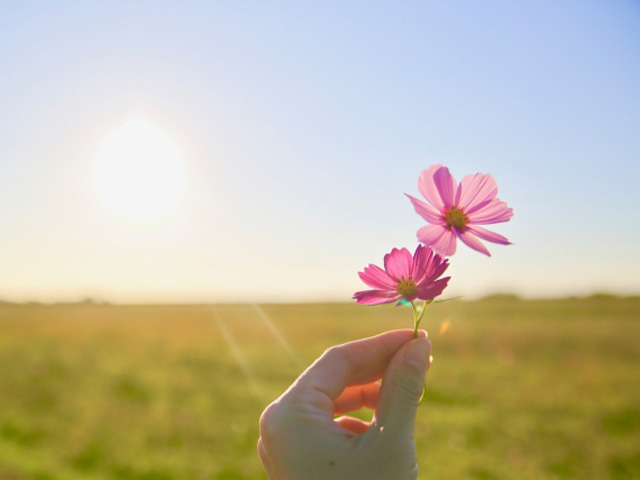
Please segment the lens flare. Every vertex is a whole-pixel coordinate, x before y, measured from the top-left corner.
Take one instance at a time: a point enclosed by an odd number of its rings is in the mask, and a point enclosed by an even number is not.
[[[442,323],[439,330],[439,334],[442,335],[448,330],[450,326],[450,322],[449,319],[445,319]]]
[[[254,303],[252,304],[258,315],[258,316],[268,328],[272,334],[276,339],[283,347],[287,352],[291,358],[298,366],[302,366],[302,363],[280,331],[264,311],[258,304]]]
[[[249,387],[252,392],[257,398],[262,400],[264,396],[262,391],[255,380],[255,376],[249,364],[230,333],[221,317],[214,307],[211,307],[213,317],[224,339],[228,345],[235,360],[245,376]]]

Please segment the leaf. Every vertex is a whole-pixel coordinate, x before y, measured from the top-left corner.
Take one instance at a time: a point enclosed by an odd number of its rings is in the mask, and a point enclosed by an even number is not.
[[[456,300],[463,298],[463,296],[459,296],[450,298],[446,299],[443,299],[433,300],[433,303],[441,303]]]

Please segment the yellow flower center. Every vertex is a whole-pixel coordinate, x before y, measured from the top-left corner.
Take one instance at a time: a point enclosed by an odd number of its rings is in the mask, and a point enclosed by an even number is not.
[[[399,279],[397,286],[397,292],[402,296],[406,298],[410,297],[412,295],[417,291],[417,287],[414,281],[410,278],[408,279]]]
[[[455,206],[450,207],[444,215],[444,218],[447,223],[449,227],[455,226],[456,228],[461,229],[465,227],[469,220],[467,216],[463,211],[463,210]]]

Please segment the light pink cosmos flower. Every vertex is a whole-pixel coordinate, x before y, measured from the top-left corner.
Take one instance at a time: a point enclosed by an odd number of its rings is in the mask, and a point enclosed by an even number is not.
[[[384,257],[384,270],[375,265],[371,264],[359,273],[360,278],[374,290],[359,291],[355,293],[353,297],[358,304],[373,305],[388,303],[403,299],[410,302],[416,299],[431,300],[440,295],[447,285],[450,277],[438,279],[448,267],[448,260],[444,260],[430,248],[419,244],[413,256],[407,248],[394,249]]]
[[[506,222],[513,216],[513,210],[496,197],[498,190],[496,182],[490,174],[477,173],[465,176],[458,185],[446,166],[432,165],[421,173],[418,182],[418,189],[429,203],[428,204],[407,194],[418,214],[431,224],[421,228],[417,234],[419,241],[431,247],[442,256],[452,256],[456,250],[456,237],[473,249],[490,256],[489,251],[479,239],[505,245],[510,244],[509,240],[503,236],[480,227],[482,225]]]

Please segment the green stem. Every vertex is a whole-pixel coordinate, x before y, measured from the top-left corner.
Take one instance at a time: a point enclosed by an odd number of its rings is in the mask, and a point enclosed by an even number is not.
[[[417,310],[416,306],[413,300],[409,303],[411,303],[413,313],[414,327],[413,338],[417,338],[418,336],[418,327],[420,320]]]
[[[413,338],[418,338],[418,327],[423,316],[427,306],[432,300],[429,301],[425,301],[419,314],[418,313],[417,308],[413,300],[410,302],[412,307],[414,322],[414,327]],[[423,390],[421,396],[419,400],[419,404],[422,404],[426,393],[426,384],[423,384]]]
[[[418,313],[417,308],[413,300],[410,302],[412,307],[414,320],[414,329],[413,338],[418,338],[418,328],[422,318],[425,312],[427,305],[431,303],[434,300],[425,300],[423,304],[422,308],[419,314]]]

